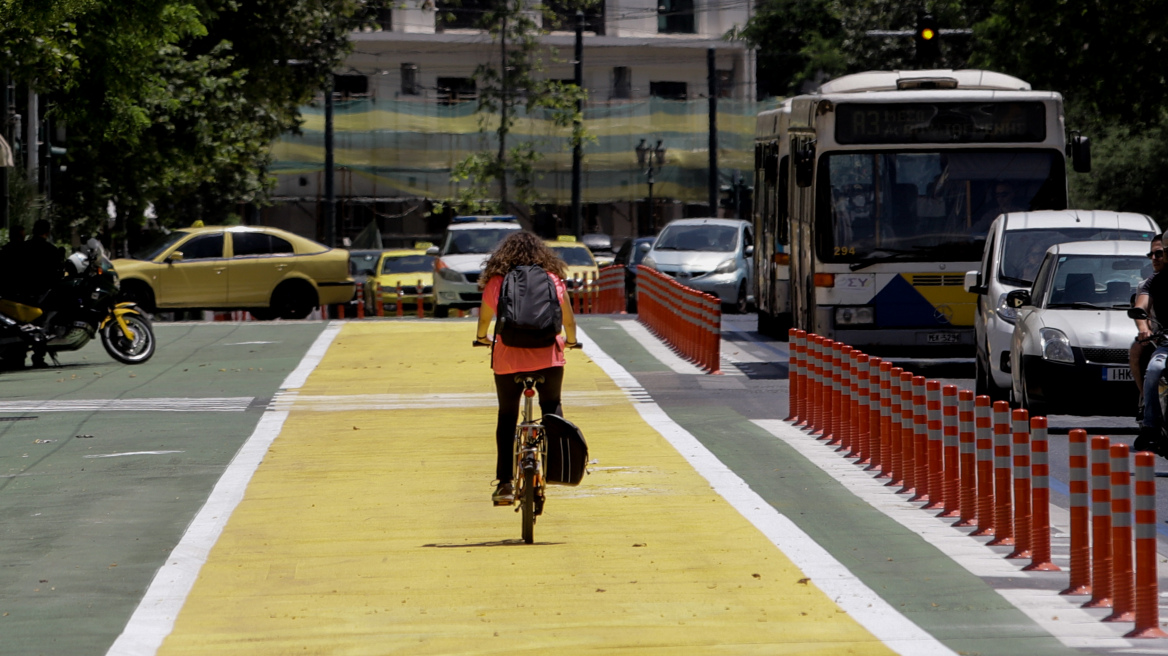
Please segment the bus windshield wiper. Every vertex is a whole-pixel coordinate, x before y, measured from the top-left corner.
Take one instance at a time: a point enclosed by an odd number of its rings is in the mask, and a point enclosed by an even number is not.
[[[898,260],[906,256],[919,254],[919,249],[899,249],[881,248],[874,251],[886,254],[884,255],[874,255],[862,259],[849,265],[850,271],[856,271],[878,263]]]

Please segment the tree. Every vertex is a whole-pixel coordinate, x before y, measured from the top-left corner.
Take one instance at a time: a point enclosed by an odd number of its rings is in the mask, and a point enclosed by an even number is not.
[[[555,127],[570,129],[569,148],[587,138],[575,103],[585,98],[585,91],[575,85],[542,78],[544,50],[538,38],[544,32],[531,13],[529,5],[523,0],[499,0],[487,6],[478,25],[488,32],[499,49],[499,59],[480,64],[475,70],[480,118],[480,132],[487,132],[494,121],[495,151],[473,153],[457,164],[452,172],[452,180],[470,182],[453,201],[459,211],[470,213],[493,212],[511,213],[513,203],[529,205],[539,198],[535,190],[536,166],[541,157],[533,141],[508,142],[522,108],[528,115],[545,112]]]
[[[847,70],[847,58],[841,48],[843,29],[835,4],[830,0],[772,0],[758,4],[757,10],[743,28],[731,30],[726,37],[732,39],[741,39],[758,49],[757,62],[758,95],[762,97],[787,96],[810,90],[824,79],[836,76]]]

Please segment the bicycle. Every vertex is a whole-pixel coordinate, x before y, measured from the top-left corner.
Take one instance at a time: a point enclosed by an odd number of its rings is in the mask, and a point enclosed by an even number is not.
[[[535,385],[544,383],[544,378],[519,373],[514,378],[514,382],[523,384],[523,402],[520,419],[515,431],[512,481],[515,499],[509,505],[519,502],[515,511],[522,514],[522,539],[527,544],[533,544],[535,519],[542,514],[545,501],[546,482],[544,476],[547,466],[547,440],[544,425],[534,418],[534,399],[536,394]],[[566,344],[567,349],[583,347],[577,342]],[[476,340],[473,346],[490,346]]]

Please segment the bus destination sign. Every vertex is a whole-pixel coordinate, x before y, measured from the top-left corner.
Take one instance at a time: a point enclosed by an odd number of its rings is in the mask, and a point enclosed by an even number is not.
[[[1046,138],[1045,109],[1041,102],[947,102],[919,103],[839,103],[836,112],[836,141],[840,144],[1005,143],[1036,143]]]

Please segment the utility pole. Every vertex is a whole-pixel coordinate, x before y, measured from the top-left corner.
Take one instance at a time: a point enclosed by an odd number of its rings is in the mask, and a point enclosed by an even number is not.
[[[325,205],[324,210],[326,246],[334,247],[336,243],[335,191],[334,182],[334,140],[333,107],[334,79],[333,73],[329,72],[325,88],[325,147],[324,178]]]
[[[717,91],[716,68],[716,48],[709,48],[707,52],[709,117],[708,158],[708,199],[711,216],[717,216],[720,186],[719,184],[717,154],[718,141],[717,130]]]
[[[574,234],[578,240],[582,238],[581,184],[582,166],[582,146],[578,138],[573,146],[573,152],[571,182],[572,223]],[[575,57],[574,80],[578,93],[583,90],[583,71],[582,67],[583,49],[583,32],[585,16],[583,11],[577,9],[576,16],[575,39]],[[583,99],[578,97],[576,103],[576,114],[574,135],[579,136],[583,109]]]

